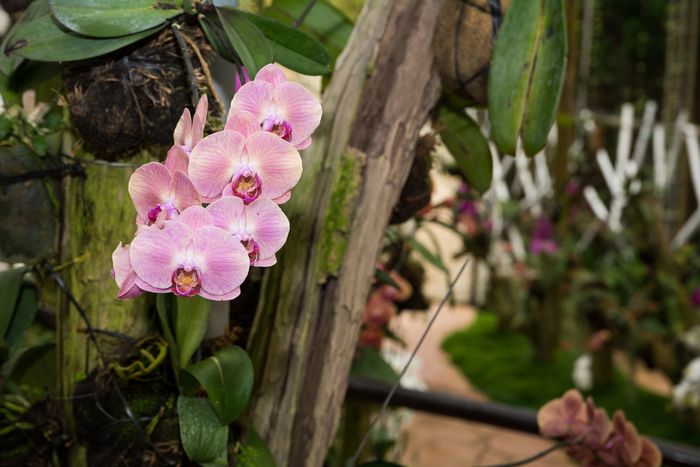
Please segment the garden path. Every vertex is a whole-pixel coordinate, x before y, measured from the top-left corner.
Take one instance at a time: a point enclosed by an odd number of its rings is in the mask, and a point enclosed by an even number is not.
[[[539,437],[482,424],[415,411],[401,434],[400,443],[403,447],[400,463],[412,467],[460,467],[513,462],[546,449],[551,443]],[[441,350],[441,343],[447,335],[468,325],[475,317],[474,309],[466,306],[445,307],[417,354],[419,361],[419,374],[430,390],[486,401],[485,396],[470,386],[459,370],[450,363],[448,355]],[[403,339],[410,349],[415,345],[435,308],[428,313],[403,313],[392,322],[393,331]],[[562,452],[556,452],[530,465],[549,467],[569,466],[573,465]]]

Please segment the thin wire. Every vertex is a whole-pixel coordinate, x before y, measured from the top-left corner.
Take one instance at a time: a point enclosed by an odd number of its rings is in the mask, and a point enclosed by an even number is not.
[[[384,415],[389,404],[395,392],[400,385],[401,380],[416,355],[445,304],[446,304],[453,291],[454,287],[471,259],[467,257],[460,268],[458,272],[450,284],[446,293],[422,334],[418,342],[382,404],[379,412],[370,424],[360,444],[354,454],[347,463],[347,467],[354,467],[358,458],[363,450],[375,425],[379,422]]]
[[[309,1],[300,15],[293,23],[292,27],[295,28],[299,28],[303,23],[308,15],[315,5],[317,1],[318,0],[309,0]]]

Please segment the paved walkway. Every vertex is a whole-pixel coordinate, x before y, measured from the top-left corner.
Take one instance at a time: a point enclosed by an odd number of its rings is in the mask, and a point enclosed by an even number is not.
[[[458,419],[414,411],[412,419],[407,425],[400,441],[404,447],[401,463],[411,467],[460,467],[511,462],[527,457],[547,448],[551,443],[539,437],[481,424],[462,421]],[[471,387],[464,377],[449,361],[449,357],[441,349],[442,340],[452,332],[468,325],[474,318],[474,311],[467,307],[444,308],[417,355],[420,360],[420,375],[430,390],[483,400],[487,398]],[[423,313],[402,313],[393,323],[394,331],[405,340],[410,349],[415,345],[426,325],[429,316]],[[556,452],[529,465],[549,467],[573,465],[564,453]]]

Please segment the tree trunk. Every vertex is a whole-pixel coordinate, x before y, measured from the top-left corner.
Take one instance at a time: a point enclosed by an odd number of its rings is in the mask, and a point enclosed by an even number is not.
[[[112,266],[111,254],[119,242],[128,243],[135,233],[135,212],[127,191],[128,181],[135,168],[128,167],[89,164],[85,166],[86,178],[67,178],[64,184],[64,207],[62,249],[62,259],[67,268],[60,271],[66,283],[95,328],[122,333],[135,337],[142,337],[148,329],[147,300],[145,296],[133,300],[121,301],[116,299],[117,287],[110,273]],[[62,296],[62,304],[57,323],[57,341],[59,392],[66,402],[64,407],[68,433],[74,432],[71,398],[76,383],[98,364],[99,357],[93,344],[88,343],[85,323],[66,298]],[[85,457],[73,451],[71,465],[86,465]],[[147,162],[147,154],[143,154],[127,162]]]
[[[368,0],[337,66],[323,100],[324,118],[309,152],[304,157],[304,175],[286,209],[292,226],[290,241],[282,252],[279,264],[267,273],[249,345],[256,372],[256,381],[250,414],[254,425],[269,445],[280,465],[321,466],[335,433],[361,323],[361,317],[388,220],[408,174],[418,133],[439,95],[440,83],[433,66],[432,35],[441,0]]]

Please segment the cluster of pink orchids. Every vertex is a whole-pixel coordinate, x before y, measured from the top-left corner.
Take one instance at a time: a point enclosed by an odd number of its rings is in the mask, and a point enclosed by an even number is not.
[[[261,69],[253,80],[242,85],[234,95],[224,130],[203,137],[207,114],[207,98],[201,97],[193,117],[186,108],[174,131],[174,143],[164,163],[150,162],[138,168],[130,178],[128,190],[137,213],[137,232],[130,245],[119,245],[113,253],[113,274],[119,288],[118,299],[134,298],[144,292],[171,293],[180,296],[199,295],[210,300],[229,300],[237,297],[251,266],[266,267],[276,263],[276,252],[286,243],[290,223],[278,205],[288,201],[303,172],[299,150],[310,146],[312,134],[319,124],[322,110],[318,101],[306,88],[288,81],[279,66],[272,64]]]
[[[657,467],[661,465],[662,457],[657,447],[647,438],[639,435],[634,424],[626,420],[623,411],[616,411],[611,422],[605,409],[596,407],[590,397],[585,402],[579,391],[573,389],[566,392],[562,398],[552,400],[540,408],[537,417],[540,432],[545,436],[563,440],[568,443],[566,450],[569,455],[580,461],[583,467],[605,466],[616,467]]]

